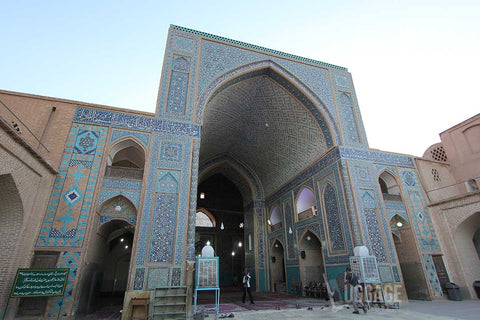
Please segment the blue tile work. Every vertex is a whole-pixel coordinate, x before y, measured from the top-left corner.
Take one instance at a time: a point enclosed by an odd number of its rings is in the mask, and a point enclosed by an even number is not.
[[[69,135],[57,178],[55,182],[50,200],[40,232],[35,247],[56,247],[60,246],[81,247],[83,242],[95,187],[106,138],[107,129],[102,127],[78,124],[74,124]]]
[[[133,290],[136,291],[141,291],[144,289],[145,273],[146,268],[136,268],[135,273],[133,286]]]
[[[123,220],[129,223],[134,226],[136,225],[137,215],[137,210],[129,200],[123,196],[116,196],[103,203],[102,205],[98,210],[100,217],[99,221],[99,225],[112,220]],[[117,206],[120,207],[120,211],[115,210]]]
[[[394,280],[394,276],[392,271],[391,266],[387,265],[378,265],[378,269],[381,281],[383,282],[381,283],[391,283],[395,282]]]
[[[111,145],[117,141],[121,139],[128,138],[133,138],[137,141],[141,143],[147,150],[149,146],[150,135],[149,133],[145,133],[129,130],[125,130],[113,129],[111,133],[110,140],[109,144]]]
[[[264,201],[254,201],[253,206],[256,218],[257,244],[257,268],[261,269],[265,268],[265,228],[266,228],[264,216],[266,215],[265,210],[265,205]]]
[[[437,274],[433,261],[433,260],[430,254],[424,254],[426,253],[422,254],[424,262],[425,262],[426,273],[428,278],[430,282],[431,287],[434,293],[434,296],[441,296],[444,294],[443,293]]]
[[[135,259],[136,267],[144,266],[147,261],[151,264],[161,263],[182,266],[185,258],[185,245],[188,215],[189,209],[187,205],[191,196],[188,191],[191,180],[190,171],[192,151],[191,144],[191,138],[187,136],[174,136],[157,134],[153,137],[150,155],[148,173],[145,185],[145,191],[141,223],[138,229],[137,253]],[[160,160],[160,147],[163,141],[167,141],[183,145],[181,158],[184,160],[180,163],[172,161]],[[166,238],[167,243],[160,243]],[[166,225],[171,226],[168,231]]]
[[[377,162],[382,163],[388,165],[394,165],[414,168],[415,166],[412,157],[404,155],[387,153],[378,151],[367,150],[363,150],[341,147],[339,147],[340,157],[347,159],[362,160],[370,162]]]
[[[344,137],[348,145],[361,143],[359,135],[358,127],[358,123],[355,117],[353,106],[354,106],[351,96],[345,92],[341,92],[338,96],[338,101],[340,113],[342,115],[340,119],[345,132]]]
[[[82,107],[78,107],[75,112],[74,119],[75,122],[117,127],[125,129],[131,129],[157,133],[175,134],[183,136],[196,137],[200,137],[200,126],[196,124],[191,124],[153,118],[110,111],[91,109]]]
[[[370,248],[371,251],[370,254],[376,256],[378,262],[388,262],[386,251],[384,245],[384,238],[382,234],[381,229],[379,222],[379,218],[377,214],[377,202],[375,198],[373,190],[362,190],[362,202],[363,212],[365,220],[367,226]]]
[[[159,158],[160,161],[164,160],[165,161],[182,162],[182,156],[183,144],[169,141],[162,141],[161,144]]]
[[[200,147],[200,139],[194,139],[193,141],[192,162],[192,166],[190,178],[190,196],[189,203],[190,203],[188,220],[187,239],[186,257],[187,261],[195,261],[195,228],[197,196],[198,180],[199,155]]]
[[[394,279],[394,282],[398,282],[397,283],[402,281],[401,278],[400,273],[397,266],[392,266],[392,270]]]
[[[115,190],[107,190],[103,189],[102,191],[101,189],[100,195],[98,200],[98,204],[100,204],[107,200],[116,196],[121,195],[125,197],[131,201],[135,206],[137,208],[139,208],[140,198],[140,192],[133,191]]]
[[[429,281],[430,288],[435,296],[441,296],[442,293],[439,282],[431,257],[431,253],[441,253],[440,246],[433,225],[432,220],[430,216],[423,197],[421,188],[414,170],[405,168],[401,172],[401,179],[404,187],[405,197],[405,203],[410,214],[412,224],[417,238],[427,277]]]
[[[172,193],[160,192],[161,188],[155,195],[154,211],[149,246],[148,261],[156,263],[173,263],[173,249],[175,245],[175,229],[178,201],[178,193]],[[170,172],[161,171],[157,174],[161,177],[158,182],[161,186],[165,183],[171,183],[165,186],[166,190],[164,191],[177,191],[171,187],[179,183]]]
[[[136,180],[118,179],[104,178],[102,183],[102,187],[108,189],[117,189],[126,190],[141,191],[142,183],[142,181]]]
[[[291,197],[287,196],[283,201],[282,205],[283,209],[283,216],[285,220],[285,226],[284,231],[286,235],[286,244],[285,248],[286,252],[286,260],[293,260],[297,259],[297,253],[295,249],[294,244],[296,241],[295,233],[289,234],[289,227],[291,227],[293,232],[294,227],[293,224],[294,220],[293,219],[295,212],[293,208],[293,201]]]
[[[155,268],[149,268],[148,271],[148,277],[146,290],[152,290],[156,288],[161,287],[169,286],[169,278],[170,268],[168,267],[159,267]]]
[[[231,44],[235,46],[251,49],[285,57],[291,59],[306,62],[317,65],[322,66],[333,68],[340,70],[347,70],[346,68],[323,62],[294,55],[278,51],[255,45],[250,44],[243,42],[230,39],[207,33],[179,26],[174,25],[170,25],[170,28],[174,30],[178,30],[192,34],[201,36],[201,37],[224,42]],[[191,48],[192,44],[187,47]]]
[[[326,159],[330,160],[335,158],[335,152],[333,151],[311,167],[317,169],[317,171],[310,170],[307,178],[301,173],[300,177],[305,177],[303,181],[297,181],[298,177],[295,177],[289,185],[294,190],[286,191],[282,198],[289,199],[294,198],[293,195],[305,186],[314,186],[315,194],[317,201],[318,215],[295,223],[292,228],[296,237],[301,236],[307,229],[311,230],[315,230],[322,240],[326,240],[327,246],[330,246],[330,239],[326,235],[324,222],[325,216],[323,192],[327,185],[335,186],[335,190],[342,190],[341,176],[336,161],[329,163]],[[340,226],[336,224],[329,227],[332,230],[343,232],[342,240],[344,248],[333,252],[328,251],[324,247],[324,256],[325,264],[331,264],[348,263],[348,257],[349,253],[353,253],[353,245],[350,233],[349,220],[347,217],[347,209],[343,191],[335,194],[337,203],[337,207],[340,218]],[[274,238],[278,237],[283,234],[288,235],[288,224],[285,228],[268,233],[269,244],[271,244]],[[274,196],[267,198],[268,208],[277,203],[279,195],[277,191]],[[296,264],[297,260],[287,261],[287,264]],[[294,250],[293,244],[285,243],[287,251],[289,245]],[[290,191],[292,196],[288,196]],[[282,216],[287,213],[282,212]]]
[[[181,275],[182,269],[180,268],[172,268],[171,271],[171,286],[180,286],[181,284]]]
[[[261,61],[270,61],[274,63],[287,71],[300,81],[293,81],[303,83],[305,87],[314,92],[317,97],[324,103],[329,111],[333,114],[334,110],[333,96],[330,85],[329,68],[319,67],[274,56],[245,49],[230,46],[226,44],[207,40],[203,40],[200,61],[200,67],[198,93],[203,94],[208,86],[217,79],[227,73],[235,69],[239,70],[246,65],[252,65]]]
[[[173,30],[170,30],[167,42],[167,49],[162,70],[162,82],[161,80],[158,96],[158,102],[156,114],[157,118],[191,122],[192,120],[195,97],[193,93],[189,93],[189,87],[193,90],[196,86],[197,80],[196,76],[191,76],[191,72],[195,72],[197,69],[198,52],[199,40],[198,36]]]
[[[331,248],[332,252],[339,251],[345,251],[346,247],[343,224],[341,220],[342,218],[340,213],[339,206],[336,194],[337,193],[334,187],[332,187],[328,182],[323,192],[323,200],[325,208],[325,214],[327,222],[329,241]]]
[[[69,314],[73,304],[72,296],[74,285],[77,280],[78,272],[77,273],[81,254],[80,252],[72,251],[66,251],[61,254],[57,267],[60,268],[66,268],[70,269],[63,297],[51,297],[48,301],[46,313],[47,317],[57,317],[60,310],[60,315],[65,315]]]
[[[211,97],[228,86],[230,86],[240,81],[254,77],[264,75],[268,76],[298,99],[308,110],[316,120],[322,131],[328,146],[336,145],[335,141],[340,141],[340,135],[332,111],[325,107],[324,102],[319,99],[308,87],[301,83],[297,79],[272,61],[261,61],[254,64],[242,66],[222,75],[214,80],[204,91],[198,100],[196,115],[196,123],[201,123],[203,112],[207,103]]]
[[[170,78],[170,84],[167,101],[166,113],[178,115],[185,115],[186,111],[186,102],[188,91],[189,74],[172,70]]]

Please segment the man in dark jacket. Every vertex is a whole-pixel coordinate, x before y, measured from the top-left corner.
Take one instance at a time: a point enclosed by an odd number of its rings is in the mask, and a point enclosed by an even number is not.
[[[242,302],[245,303],[246,296],[247,292],[250,300],[251,305],[252,304],[254,304],[253,298],[251,294],[250,287],[251,287],[250,283],[251,275],[250,277],[250,272],[247,272],[243,278],[243,291]]]
[[[355,314],[359,314],[358,306],[360,306],[363,310],[365,314],[367,311],[366,307],[363,303],[362,298],[362,287],[359,283],[358,280],[358,276],[354,273],[352,271],[350,267],[346,268],[345,283],[347,283],[351,285],[352,289],[352,302]]]

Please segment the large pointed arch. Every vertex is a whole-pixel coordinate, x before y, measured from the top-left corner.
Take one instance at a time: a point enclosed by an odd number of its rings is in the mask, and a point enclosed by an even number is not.
[[[262,185],[259,178],[252,169],[251,169],[246,165],[238,161],[227,155],[221,155],[221,156],[211,159],[203,164],[203,166],[199,168],[199,176],[198,180],[200,184],[204,180],[210,175],[214,174],[217,167],[224,175],[228,176],[230,175],[221,168],[223,164],[232,169],[248,183],[249,189],[248,191],[237,184],[237,186],[242,194],[243,199],[260,200],[264,200],[264,193]],[[231,179],[235,184],[235,179]],[[249,191],[251,196],[247,196]]]
[[[335,119],[322,100],[297,78],[286,70],[271,60],[264,60],[241,66],[231,70],[218,77],[207,86],[201,94],[197,103],[197,111],[195,121],[198,125],[203,122],[203,114],[205,107],[214,96],[225,89],[240,81],[262,75],[266,75],[275,80],[278,84],[289,92],[303,104],[314,117],[322,130],[329,148],[339,144],[341,140],[340,131],[336,124]]]

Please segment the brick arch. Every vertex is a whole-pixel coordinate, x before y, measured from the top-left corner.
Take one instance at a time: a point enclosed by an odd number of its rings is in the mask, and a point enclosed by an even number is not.
[[[1,258],[7,258],[6,260],[0,259],[0,273],[3,275],[0,278],[0,303],[3,303],[7,297],[12,281],[14,277],[16,268],[20,266],[14,264],[18,261],[20,254],[27,254],[24,252],[19,253],[16,249],[18,246],[19,236],[21,232],[23,220],[23,204],[16,184],[11,174],[0,175],[0,233],[3,239],[0,243]]]

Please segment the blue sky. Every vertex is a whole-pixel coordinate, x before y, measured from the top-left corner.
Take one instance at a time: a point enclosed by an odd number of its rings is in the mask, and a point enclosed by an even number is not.
[[[173,24],[346,67],[352,74],[363,120],[371,148],[420,156],[430,145],[439,141],[439,133],[480,112],[480,103],[477,97],[480,69],[480,1],[455,0],[353,1],[279,1],[208,1],[48,1],[0,0],[0,89],[50,96],[131,109],[154,112],[168,28]]]

